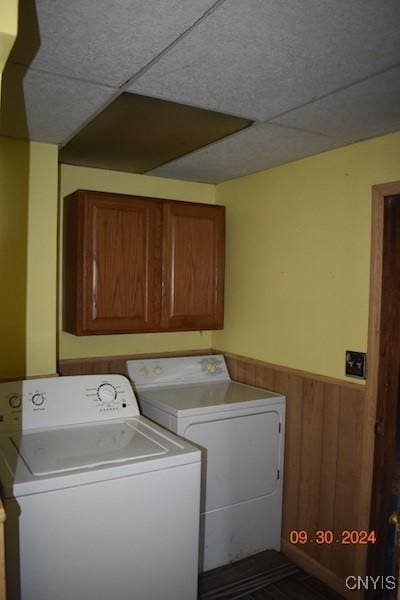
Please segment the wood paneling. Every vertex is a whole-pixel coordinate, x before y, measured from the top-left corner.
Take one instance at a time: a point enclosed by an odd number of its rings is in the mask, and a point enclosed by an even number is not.
[[[368,529],[368,512],[361,517],[359,513],[362,482],[362,442],[366,416],[365,386],[270,364],[240,356],[225,353],[228,367],[233,378],[244,383],[265,387],[286,395],[286,417],[282,549],[288,556],[345,596],[350,594],[345,588],[345,578],[349,575],[365,575],[365,547],[336,543],[319,545],[315,543],[295,546],[288,541],[291,530],[306,530],[311,537],[317,530],[334,531],[334,540],[341,540],[342,530]],[[352,598],[357,598],[357,592],[351,592]]]
[[[321,382],[315,382],[309,379],[304,379],[303,384],[302,409],[303,413],[302,420],[300,456],[300,473],[297,494],[298,505],[297,514],[297,522],[295,528],[307,531],[311,537],[315,538],[315,532],[322,528],[318,525],[321,517],[320,504],[320,483],[323,476],[321,472],[322,462],[322,442],[324,407],[323,395],[325,385]],[[310,543],[304,548],[310,556],[316,558],[319,552],[319,547],[314,543]],[[287,412],[287,421],[292,419],[289,405]],[[314,510],[310,510],[310,502],[311,498],[315,507]],[[290,529],[285,535],[290,535]]]
[[[63,376],[92,374],[117,374],[128,375],[127,366],[126,364],[128,360],[149,358],[158,357],[166,357],[197,355],[203,355],[212,354],[212,349],[203,349],[181,352],[183,351],[158,353],[126,355],[120,356],[98,357],[58,360],[58,373]]]
[[[280,387],[283,375],[276,373],[276,384],[270,387],[278,390],[286,396],[286,398],[291,398],[290,413],[291,418],[286,417],[285,440],[284,475],[283,516],[282,532],[284,538],[288,538],[289,532],[297,528],[298,522],[299,503],[298,492],[301,480],[301,462],[302,440],[303,418],[303,403],[302,399],[303,389],[303,382],[301,377],[285,374],[285,380],[284,385]]]
[[[340,385],[324,385],[324,400],[322,424],[321,469],[321,474],[319,480],[319,510],[318,512],[320,517],[318,525],[321,530],[329,530],[335,518],[336,500],[336,485],[338,461],[339,430],[340,420],[340,396],[341,390]],[[320,546],[318,559],[329,569],[331,566],[333,552],[329,545]]]
[[[294,545],[289,542],[289,535],[292,530],[305,529],[312,537],[316,530],[334,531],[334,540],[340,540],[343,529],[357,530],[369,528],[369,515],[362,492],[364,482],[362,468],[364,458],[362,452],[367,410],[365,398],[365,386],[271,364],[224,352],[231,377],[237,381],[273,390],[286,395],[286,415],[282,549],[288,556],[343,595],[358,599],[357,592],[347,593],[344,582],[347,575],[365,575],[366,546],[336,544],[319,544]],[[107,372],[126,373],[126,361],[130,356],[104,359],[85,359],[81,361],[60,361],[60,374]],[[194,354],[221,353],[215,350],[193,352]],[[360,515],[360,507],[365,509]]]

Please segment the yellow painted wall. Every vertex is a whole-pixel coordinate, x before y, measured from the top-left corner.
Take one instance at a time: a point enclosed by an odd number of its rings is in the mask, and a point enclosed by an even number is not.
[[[0,137],[0,341],[0,379],[24,375],[26,371],[26,318],[27,278],[27,230],[29,183],[29,166],[30,150],[29,143]]]
[[[400,179],[400,132],[339,149],[225,183],[217,186],[217,201],[227,206],[227,236],[225,330],[213,333],[213,347],[282,365],[344,379],[344,358],[346,349],[366,351],[368,315],[371,211],[371,185]]]
[[[68,166],[61,167],[61,197],[80,187],[196,201],[219,202],[227,206],[227,248],[225,329],[221,332],[199,332],[80,337],[59,332],[59,353],[62,358],[158,352],[213,347],[296,368],[342,378],[345,349],[366,350],[368,309],[371,185],[400,179],[400,137],[398,133],[333,151],[253,175],[215,186]],[[54,373],[56,354],[56,323],[57,149],[50,145],[0,138],[0,339],[8,341],[0,347],[0,377]]]
[[[18,0],[1,0],[0,5],[0,90],[1,88],[1,75],[8,57],[17,35],[18,19]]]
[[[62,165],[60,179],[60,199],[77,189],[87,189],[156,197],[187,201],[215,203],[215,187],[211,185],[174,180],[127,173]],[[64,359],[68,358],[162,352],[171,351],[184,351],[194,349],[203,349],[211,347],[211,332],[197,332],[146,334],[132,334],[76,337],[61,330],[59,334],[59,356]]]
[[[58,196],[58,146],[31,142],[29,173],[29,192],[27,257],[27,294],[26,329],[27,341],[26,350],[27,362],[27,375],[51,374],[56,372],[57,303],[57,254]]]
[[[0,341],[0,379],[33,375],[54,373],[56,369],[56,305],[57,265],[56,261],[57,211],[57,150],[56,146],[0,137]]]

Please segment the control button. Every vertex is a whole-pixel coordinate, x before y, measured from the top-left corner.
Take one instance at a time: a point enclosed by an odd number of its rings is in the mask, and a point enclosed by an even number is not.
[[[221,362],[217,359],[210,358],[210,359],[202,361],[201,366],[202,364],[202,370],[206,373],[212,375],[217,374],[222,372]]]
[[[154,373],[157,375],[159,375],[163,373],[163,369],[160,365],[154,367]]]
[[[32,402],[35,406],[39,406],[43,405],[44,401],[44,397],[42,393],[35,393],[32,397]]]
[[[20,407],[22,402],[22,397],[19,395],[12,395],[9,399],[9,405],[10,407],[15,409]]]
[[[112,384],[106,383],[100,385],[97,389],[97,395],[98,399],[102,402],[110,402],[114,401],[117,397],[117,392],[115,388]]]

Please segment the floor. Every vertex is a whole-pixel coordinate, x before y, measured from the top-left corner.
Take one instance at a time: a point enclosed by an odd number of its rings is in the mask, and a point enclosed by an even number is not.
[[[270,550],[252,556],[232,564],[209,571],[200,576],[199,593],[199,600],[324,600],[338,600],[343,597],[333,591],[318,580],[304,572],[280,553]]]

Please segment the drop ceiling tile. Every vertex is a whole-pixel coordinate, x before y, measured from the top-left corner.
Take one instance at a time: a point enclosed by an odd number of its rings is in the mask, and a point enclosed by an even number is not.
[[[337,0],[329,2],[318,0],[227,0],[224,4],[158,61],[131,86],[132,91],[259,120],[265,120],[361,78],[368,76],[400,62],[400,2],[396,0]]]
[[[2,77],[2,96],[0,120],[0,133],[7,136],[31,139],[37,141],[60,143],[64,141],[110,98],[114,92],[110,88],[57,76],[29,69],[9,63]]]
[[[250,125],[250,121],[214,112],[130,93],[122,93],[69,141],[60,151],[60,160],[65,163],[105,169],[142,173],[213,142]]]
[[[295,110],[273,121],[283,125],[301,128],[345,139],[349,142],[388,133],[400,129],[400,67],[386,72],[301,108]]]
[[[19,35],[11,56],[11,61],[55,73],[71,76],[118,87],[151,60],[214,4],[215,0],[197,0],[193,3],[176,0],[70,0],[27,0],[21,3]]]
[[[253,126],[213,144],[153,170],[148,173],[152,175],[211,183],[219,183],[226,180],[245,175],[327,150],[342,145],[341,141],[323,136],[275,125],[263,124]]]

